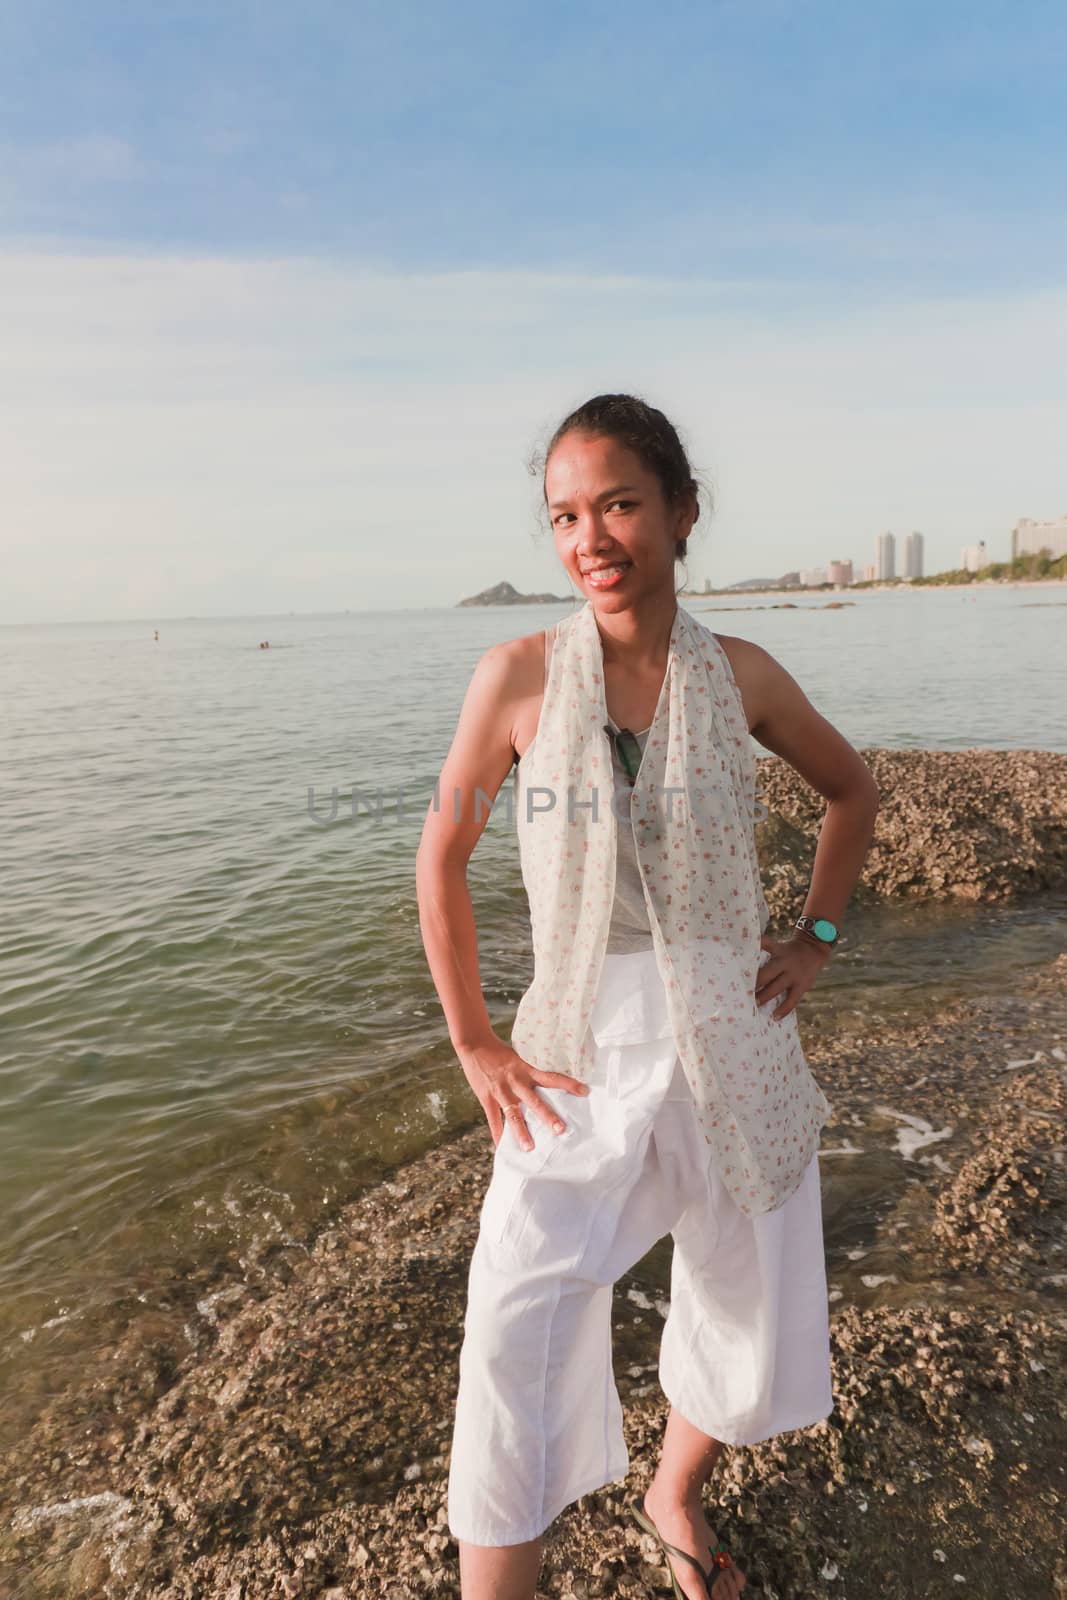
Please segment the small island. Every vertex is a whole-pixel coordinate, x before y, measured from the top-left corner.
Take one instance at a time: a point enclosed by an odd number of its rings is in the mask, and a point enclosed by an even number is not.
[[[510,583],[503,581],[471,597],[460,600],[457,606],[480,606],[546,603],[565,604],[568,598],[549,593],[531,594],[520,594]]]

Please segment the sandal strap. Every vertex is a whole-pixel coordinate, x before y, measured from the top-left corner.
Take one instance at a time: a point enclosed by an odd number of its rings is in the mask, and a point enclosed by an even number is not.
[[[674,1556],[679,1557],[687,1561],[699,1571],[706,1585],[711,1577],[711,1571],[706,1570],[695,1556],[672,1545],[660,1536],[660,1542],[665,1550]]]
[[[716,1569],[724,1564],[716,1559],[716,1552],[713,1552],[711,1569],[705,1569],[698,1559],[690,1553],[672,1545],[661,1534],[645,1508],[645,1501],[643,1493],[640,1501],[635,1503],[634,1509],[639,1521],[648,1530],[653,1531],[656,1538],[665,1551],[688,1562],[697,1569],[710,1595],[713,1583],[720,1573]],[[717,1546],[715,1550],[725,1552],[721,1546]],[[727,1554],[725,1565],[731,1560]]]

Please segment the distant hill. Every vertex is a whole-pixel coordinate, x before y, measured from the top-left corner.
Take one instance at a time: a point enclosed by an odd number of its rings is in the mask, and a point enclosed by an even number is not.
[[[460,600],[457,606],[481,606],[544,603],[565,603],[569,597],[563,597],[548,593],[532,594],[521,594],[509,583],[505,581],[497,584],[471,597]]]
[[[724,588],[721,592],[726,593],[754,588],[773,588],[778,586],[784,581],[780,578],[752,578],[739,581]]]

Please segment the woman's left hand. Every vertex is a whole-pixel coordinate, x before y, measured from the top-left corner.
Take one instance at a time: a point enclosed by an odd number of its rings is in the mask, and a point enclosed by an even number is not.
[[[774,1020],[782,1020],[793,1011],[800,1000],[813,984],[829,959],[830,947],[821,947],[799,933],[782,942],[763,935],[760,940],[760,949],[770,951],[770,957],[757,972],[755,995],[757,1005],[763,1005],[776,996],[785,994],[781,1004],[768,1014]]]

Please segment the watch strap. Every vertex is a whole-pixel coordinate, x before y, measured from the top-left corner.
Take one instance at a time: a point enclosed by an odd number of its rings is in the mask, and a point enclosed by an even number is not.
[[[796,919],[794,925],[795,929],[816,939],[818,943],[827,948],[831,948],[838,942],[839,932],[837,928],[829,919],[817,918],[803,914]]]

